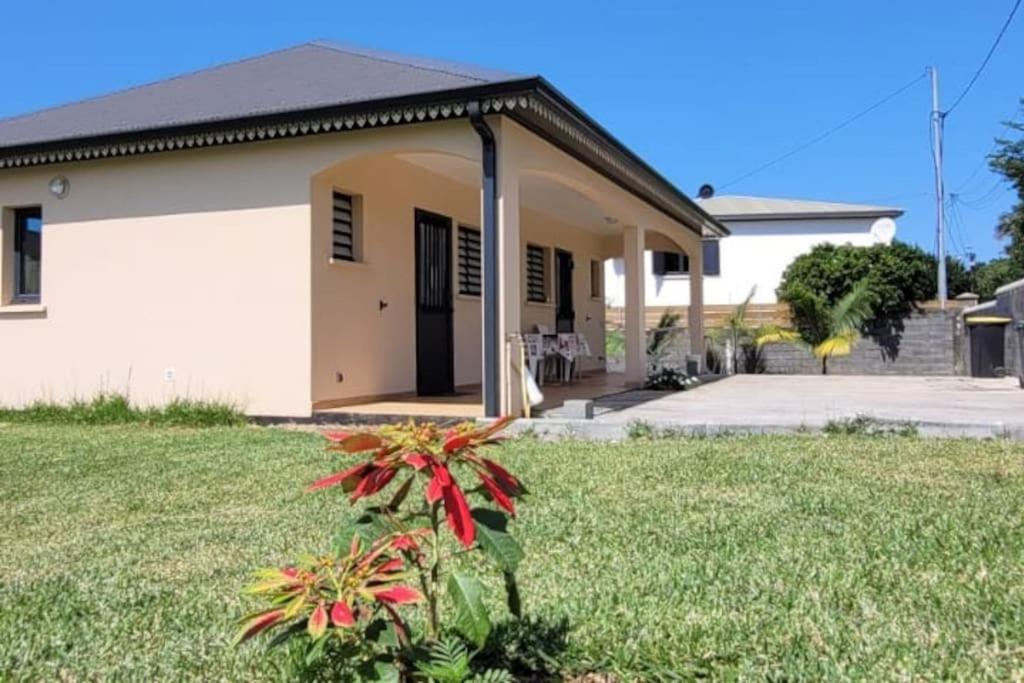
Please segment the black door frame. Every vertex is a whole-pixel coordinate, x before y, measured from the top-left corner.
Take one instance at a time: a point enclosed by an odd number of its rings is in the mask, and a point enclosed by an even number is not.
[[[416,367],[416,395],[450,395],[455,393],[454,378],[454,295],[453,291],[454,273],[453,222],[450,217],[416,207],[414,215],[415,266]],[[431,221],[444,228],[446,234],[444,252],[446,256],[447,276],[441,280],[445,289],[446,305],[444,331],[445,338],[438,345],[434,339],[428,346],[424,345],[421,333],[425,334],[422,317],[424,312],[421,304],[422,284],[423,246],[421,237],[420,224],[424,220]],[[443,352],[447,347],[447,362],[437,360],[437,351]],[[430,355],[428,351],[434,352],[428,363],[423,361]],[[434,374],[428,377],[428,371]]]
[[[573,253],[567,250],[555,247],[554,252],[555,290],[555,320],[556,332],[575,332],[575,295],[573,283],[573,276],[575,268]],[[561,258],[568,258],[568,274],[567,278],[568,300],[568,312],[570,317],[562,319],[564,294]],[[567,320],[569,324],[569,329],[560,329],[559,324],[562,320]]]

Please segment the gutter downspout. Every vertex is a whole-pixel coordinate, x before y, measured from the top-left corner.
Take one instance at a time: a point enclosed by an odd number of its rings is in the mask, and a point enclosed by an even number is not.
[[[496,145],[493,131],[484,119],[479,101],[468,102],[467,110],[470,122],[480,137],[482,146],[482,161],[483,303],[483,382],[484,412],[486,417],[499,417],[501,412],[499,358],[501,350],[499,320],[499,279],[498,275],[499,253],[498,235]]]

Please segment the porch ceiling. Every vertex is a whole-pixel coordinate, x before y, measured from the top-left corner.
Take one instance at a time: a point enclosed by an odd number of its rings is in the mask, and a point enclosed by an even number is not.
[[[539,176],[526,174],[520,178],[520,201],[522,206],[587,231],[607,235],[619,234],[622,226],[606,221],[606,212],[594,201],[573,189]],[[478,189],[481,177],[479,163],[445,154],[424,152],[396,155],[399,159],[467,186]]]

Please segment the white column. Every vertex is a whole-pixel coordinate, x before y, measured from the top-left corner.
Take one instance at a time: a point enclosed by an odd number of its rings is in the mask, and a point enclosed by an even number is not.
[[[643,385],[647,372],[645,314],[644,229],[637,226],[626,226],[623,235],[623,253],[625,269],[625,351],[626,361],[625,378],[627,386],[639,387]]]
[[[520,229],[519,172],[515,157],[515,148],[505,140],[506,130],[500,129],[498,123],[497,148],[498,225],[500,271],[499,276],[499,299],[500,305],[499,324],[501,345],[500,364],[502,411],[504,415],[521,416],[523,411],[522,388],[522,371],[519,346],[511,340],[513,336],[521,334],[522,293],[521,288],[522,264]]]
[[[690,272],[690,300],[688,308],[688,324],[691,354],[698,357],[698,371],[703,373],[705,358],[703,316],[703,270],[701,242],[698,240],[696,248],[690,250],[689,258]]]

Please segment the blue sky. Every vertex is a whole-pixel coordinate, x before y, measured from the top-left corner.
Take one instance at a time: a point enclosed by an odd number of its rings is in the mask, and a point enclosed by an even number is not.
[[[931,63],[939,67],[943,102],[948,106],[973,74],[1010,10],[1013,0],[937,1],[610,2],[588,1],[492,3],[378,2],[125,2],[87,3],[54,1],[7,3],[0,73],[0,116],[13,115],[318,38],[481,64],[526,73],[541,73],[687,193],[710,181],[720,192],[892,204],[908,211],[898,224],[900,238],[934,248],[934,199],[928,141],[929,87],[923,79],[892,101],[828,139],[763,172],[723,188],[730,181],[809,140],[911,81]],[[952,254],[972,247],[983,260],[1002,251],[992,232],[998,215],[1012,204],[1014,194],[981,164],[1004,120],[1019,115],[1018,99],[1024,95],[1024,14],[1021,10],[980,80],[946,122],[946,183],[961,199],[950,224]]]

